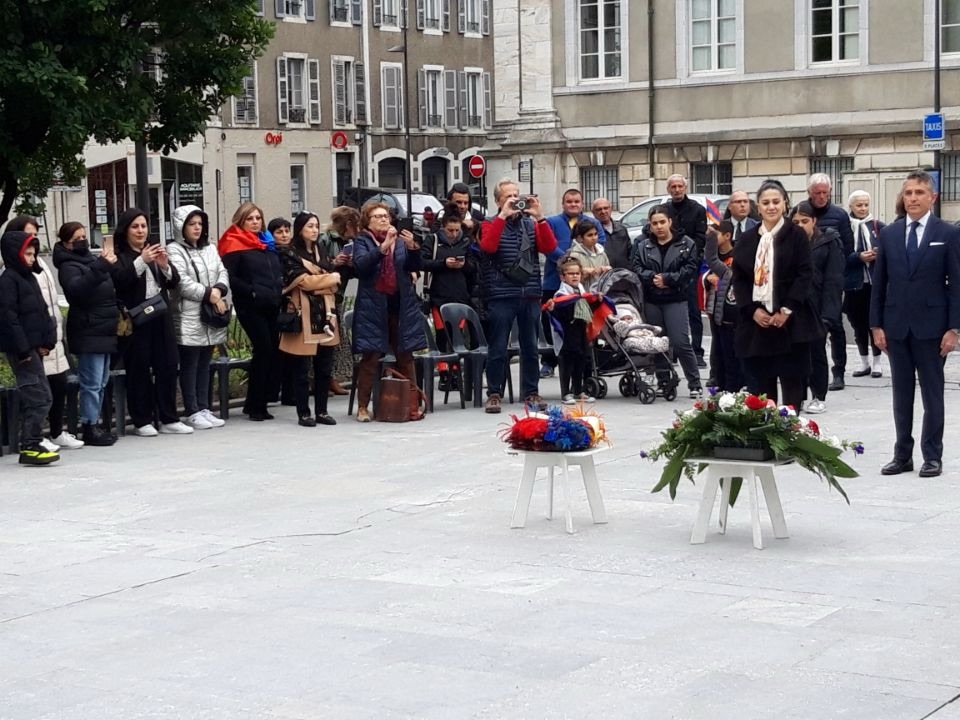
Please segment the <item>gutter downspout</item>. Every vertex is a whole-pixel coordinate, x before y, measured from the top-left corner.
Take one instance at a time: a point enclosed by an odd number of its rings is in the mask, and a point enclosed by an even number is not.
[[[648,193],[651,197],[654,193],[655,173],[655,136],[654,132],[655,104],[654,69],[654,0],[647,0],[647,37],[648,59],[648,148],[649,156],[648,171],[650,188]]]

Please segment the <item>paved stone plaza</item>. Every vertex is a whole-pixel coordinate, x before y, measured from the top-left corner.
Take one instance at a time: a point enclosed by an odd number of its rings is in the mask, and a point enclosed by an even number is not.
[[[592,526],[582,486],[576,489],[575,535],[566,535],[561,519],[544,520],[546,490],[538,483],[526,529],[509,529],[521,462],[504,454],[495,431],[510,418],[449,405],[419,424],[299,428],[289,407],[271,424],[232,419],[226,428],[186,437],[126,438],[112,448],[67,452],[52,469],[20,468],[13,456],[0,459],[0,714],[4,720],[212,719],[298,720],[379,718],[537,718],[958,720],[960,714],[960,449],[951,441],[960,422],[957,358],[951,358],[944,477],[921,481],[915,473],[887,479],[877,471],[891,456],[892,438],[889,379],[856,381],[828,397],[828,412],[817,419],[835,434],[864,440],[868,454],[854,461],[863,477],[845,482],[851,507],[816,478],[792,467],[777,474],[791,538],[775,541],[764,513],[764,551],[753,549],[746,495],[731,512],[727,536],[717,535],[715,519],[705,545],[688,544],[700,490],[683,481],[676,501],[650,492],[660,469],[637,456],[687,401],[642,406],[615,393],[600,404],[615,444],[597,466],[610,523]],[[337,398],[330,412],[342,420],[347,403]],[[545,396],[558,398],[556,379],[543,385]]]

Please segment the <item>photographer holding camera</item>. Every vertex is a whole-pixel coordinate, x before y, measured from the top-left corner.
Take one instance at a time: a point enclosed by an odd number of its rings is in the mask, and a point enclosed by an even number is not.
[[[540,315],[541,278],[538,253],[548,255],[556,249],[557,242],[552,230],[545,220],[538,198],[534,196],[520,196],[517,184],[512,179],[502,179],[494,187],[494,198],[500,212],[491,220],[483,223],[480,239],[480,249],[491,261],[482,264],[481,280],[488,310],[489,352],[486,371],[488,390],[485,413],[501,412],[501,399],[507,370],[507,345],[514,320],[518,323],[520,352],[520,377],[521,391],[526,403],[540,410],[543,404],[538,392],[539,375],[537,350]]]

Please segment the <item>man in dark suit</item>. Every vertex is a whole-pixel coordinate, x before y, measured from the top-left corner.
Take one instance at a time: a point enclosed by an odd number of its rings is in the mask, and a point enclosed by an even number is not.
[[[729,197],[727,209],[725,213],[725,218],[730,220],[733,225],[733,244],[735,245],[741,234],[745,232],[758,224],[760,221],[751,215],[752,211],[751,203],[748,195],[746,191],[737,189],[733,191]]]
[[[922,478],[941,475],[944,422],[944,364],[946,356],[957,347],[960,334],[960,229],[937,218],[930,212],[936,197],[931,176],[922,170],[910,172],[903,185],[902,194],[907,216],[883,228],[879,236],[871,300],[870,324],[876,346],[888,353],[891,369],[896,440],[893,459],[880,471],[887,476],[913,470],[912,454],[914,442],[912,432],[916,374],[919,380],[924,411],[921,438],[921,450],[924,461],[919,473]]]

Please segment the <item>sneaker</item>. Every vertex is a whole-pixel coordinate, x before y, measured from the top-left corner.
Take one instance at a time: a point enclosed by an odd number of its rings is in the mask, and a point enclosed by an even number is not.
[[[707,362],[706,361],[703,356],[698,355],[697,358],[697,366],[700,368],[707,368],[708,366]]]
[[[539,394],[531,394],[525,398],[525,404],[530,409],[536,411],[545,411],[549,407]]]
[[[206,418],[202,411],[199,411],[190,415],[186,422],[188,426],[196,430],[211,429],[213,426]]]
[[[554,376],[555,369],[548,364],[545,363],[541,365],[539,373],[540,378],[546,378]]]
[[[154,437],[158,435],[157,429],[151,424],[146,425],[142,426],[135,429],[133,434],[142,437]]]
[[[22,446],[19,453],[19,463],[26,465],[43,466],[57,461],[61,458],[57,452],[47,450],[39,443],[35,443],[30,445]]]
[[[307,416],[303,416],[298,419],[298,425],[305,427],[316,427],[317,423],[313,417]]]
[[[57,453],[60,450],[60,446],[48,438],[44,437],[38,443],[40,447],[49,452]]]
[[[200,411],[200,412],[209,424],[214,428],[218,427],[222,427],[226,424],[224,420],[212,414],[212,412],[208,409],[204,409]]]
[[[596,398],[585,393],[581,393],[577,399],[581,402],[585,402],[592,403],[596,402]]]
[[[694,386],[689,388],[689,395],[690,399],[698,399],[702,398],[703,394],[702,387],[698,386]]]
[[[362,407],[357,409],[356,421],[362,423],[368,423],[372,420],[366,407]]]
[[[118,438],[97,425],[90,424],[83,424],[82,433],[83,442],[88,446],[112,446]]]
[[[808,414],[819,414],[825,412],[826,409],[824,400],[820,400],[816,398],[805,404],[803,410]]]
[[[176,422],[161,424],[159,432],[166,434],[191,434],[195,431],[193,428],[181,422],[177,421]]]
[[[52,441],[63,449],[78,449],[84,447],[84,442],[65,430]]]
[[[315,420],[318,425],[322,425],[333,426],[337,424],[337,422],[334,418],[329,415],[325,413],[320,413],[315,416]]]
[[[574,405],[576,402],[574,395],[570,393],[567,394],[562,397],[562,404],[567,405]]]
[[[502,411],[501,402],[501,398],[499,394],[490,394],[487,399],[484,408],[485,413],[490,414],[498,414]]]

